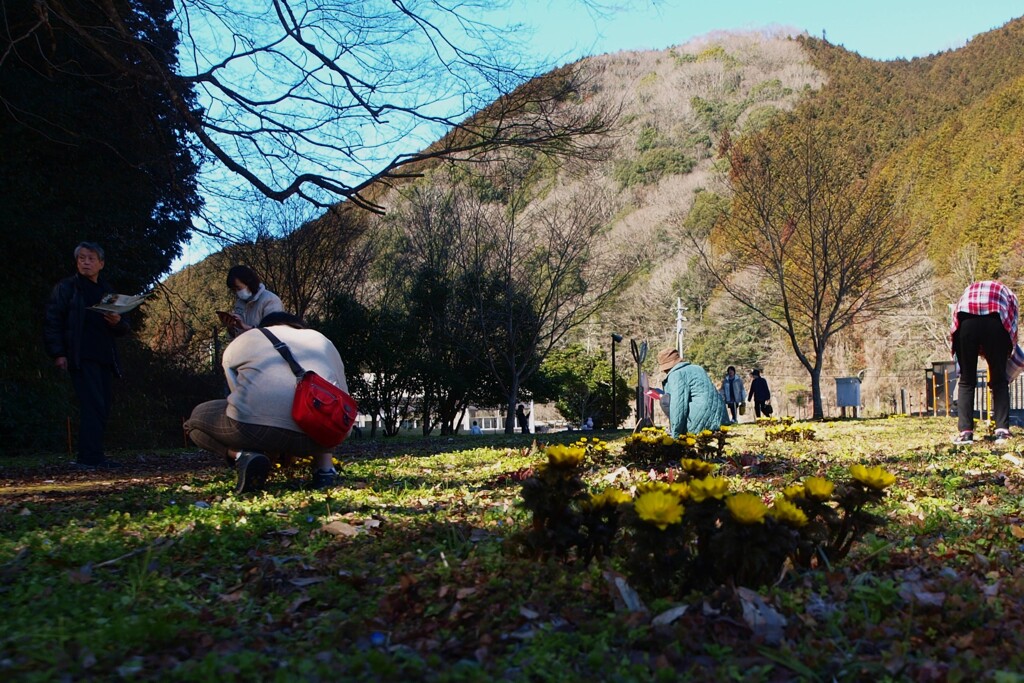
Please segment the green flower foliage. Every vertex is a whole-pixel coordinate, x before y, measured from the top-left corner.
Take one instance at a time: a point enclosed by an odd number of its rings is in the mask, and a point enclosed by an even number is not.
[[[548,462],[537,466],[537,474],[523,483],[523,505],[533,512],[533,525],[526,542],[534,553],[567,559],[580,558],[585,564],[598,557],[622,555],[632,582],[656,595],[670,595],[693,589],[706,590],[722,584],[759,586],[775,582],[787,562],[804,569],[842,559],[862,536],[886,520],[865,508],[881,503],[895,477],[879,467],[851,466],[849,480],[838,485],[822,477],[807,477],[776,495],[770,508],[759,494],[731,491],[730,480],[712,475],[716,466],[699,459],[685,459],[662,480],[645,481],[634,488],[633,495],[613,488],[587,495],[581,478],[585,451],[579,444],[547,448]],[[630,438],[627,447],[651,457],[668,448],[698,448],[652,429]]]

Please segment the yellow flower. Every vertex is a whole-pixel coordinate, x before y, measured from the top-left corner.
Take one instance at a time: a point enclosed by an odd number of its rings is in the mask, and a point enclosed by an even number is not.
[[[583,462],[585,451],[583,448],[573,446],[556,445],[550,446],[545,449],[550,465],[557,468],[572,468],[578,466]]]
[[[661,437],[660,443],[665,446],[673,446],[676,442],[674,438],[668,435],[665,435]]]
[[[795,527],[800,527],[806,525],[808,521],[806,514],[795,505],[787,500],[777,499],[768,513],[780,522]]]
[[[787,500],[792,500],[802,498],[804,498],[806,493],[806,487],[801,483],[795,483],[785,488],[782,493]]]
[[[803,483],[806,491],[806,495],[817,500],[828,500],[832,495],[834,488],[834,484],[823,478],[810,476],[804,478]]]
[[[641,483],[637,486],[636,491],[637,496],[654,491],[667,493],[669,490],[669,486],[667,483],[660,481],[649,481]]]
[[[688,484],[684,482],[675,482],[668,485],[668,490],[681,498],[682,500],[686,500],[690,494],[690,489]]]
[[[875,490],[882,490],[895,482],[895,476],[881,468],[880,466],[868,467],[859,464],[850,466],[851,476],[857,481]]]
[[[594,510],[606,507],[611,507],[630,502],[631,498],[628,493],[619,489],[609,487],[599,494],[592,494],[589,500],[585,505],[590,509]]]
[[[687,436],[686,439],[686,445],[688,446],[692,446],[696,445],[696,440],[695,438],[691,436]]]
[[[690,458],[680,460],[680,466],[683,471],[696,478],[702,478],[714,472],[717,467],[715,464],[706,461]]]
[[[708,478],[695,480],[690,483],[690,495],[694,502],[700,502],[712,498],[721,500],[728,493],[729,483],[727,479],[716,477],[706,477]]]
[[[639,496],[636,500],[634,505],[638,516],[644,521],[653,524],[663,531],[669,524],[678,524],[681,520],[684,509],[678,496],[662,491],[649,491]]]
[[[701,431],[699,435],[704,437],[711,436],[713,434],[711,430],[706,429]]]
[[[741,524],[754,524],[763,523],[768,509],[759,496],[751,493],[737,493],[726,498],[725,503],[733,518]]]

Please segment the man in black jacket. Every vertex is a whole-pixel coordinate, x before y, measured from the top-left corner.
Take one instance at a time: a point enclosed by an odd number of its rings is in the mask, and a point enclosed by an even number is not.
[[[57,368],[69,372],[80,406],[80,421],[77,465],[85,467],[109,467],[118,465],[106,459],[103,447],[103,439],[112,401],[111,381],[114,374],[120,374],[114,338],[128,334],[129,325],[123,317],[114,313],[101,313],[88,309],[100,302],[101,298],[114,290],[99,275],[104,266],[104,251],[98,244],[83,241],[74,250],[77,273],[59,282],[55,287],[47,306],[44,327],[44,340],[47,353],[52,357]]]

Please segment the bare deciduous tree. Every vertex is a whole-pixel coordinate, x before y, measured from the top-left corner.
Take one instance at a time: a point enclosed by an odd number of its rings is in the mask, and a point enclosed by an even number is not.
[[[609,198],[591,195],[555,196],[527,205],[526,194],[521,186],[515,189],[508,204],[481,206],[478,219],[466,230],[463,269],[474,285],[469,288],[473,295],[471,323],[483,344],[476,352],[507,398],[505,432],[512,433],[515,428],[515,410],[521,386],[536,372],[547,353],[576,328],[611,302],[638,267],[637,262],[623,256],[615,246],[602,239],[614,207]]]
[[[725,135],[721,148],[729,163],[729,182],[734,196],[730,213],[718,226],[708,242],[693,234],[692,238],[710,267],[713,245],[722,256],[711,270],[726,291],[786,334],[797,357],[811,377],[814,418],[823,417],[820,376],[828,345],[833,336],[867,317],[893,311],[904,304],[906,291],[917,284],[909,278],[900,277],[915,267],[925,231],[915,230],[902,216],[899,203],[882,181],[863,173],[841,149],[841,135],[808,118],[799,122],[785,120],[734,143]],[[734,277],[739,272],[755,273],[757,278]]]
[[[439,2],[432,0],[246,0],[228,3],[205,0],[182,0],[159,10],[173,13],[181,35],[179,73],[168,73],[164,63],[153,54],[145,29],[132,24],[128,4],[115,0],[94,0],[106,21],[101,25],[83,21],[73,0],[40,0],[35,3],[38,20],[19,25],[12,41],[45,41],[52,25],[60,25],[107,63],[114,72],[161,89],[198,143],[225,169],[248,182],[265,196],[278,201],[298,196],[325,207],[343,198],[370,210],[381,211],[368,188],[379,180],[418,174],[421,162],[441,158],[466,158],[498,148],[524,147],[556,154],[580,154],[580,138],[607,131],[608,118],[586,106],[578,67],[568,65],[538,78],[546,69],[528,64],[514,44],[516,32],[486,22],[495,4],[490,0]],[[411,138],[422,142],[421,151],[401,152]],[[111,40],[125,48],[115,53],[109,49]],[[194,88],[199,104],[188,95]],[[0,52],[0,65],[10,55]]]

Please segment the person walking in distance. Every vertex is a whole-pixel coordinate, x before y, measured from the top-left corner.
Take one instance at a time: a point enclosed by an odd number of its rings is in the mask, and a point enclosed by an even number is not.
[[[745,397],[742,379],[737,374],[734,366],[727,367],[727,373],[722,382],[721,393],[724,402],[727,407],[733,423],[738,422],[738,406],[745,401]]]
[[[753,377],[747,401],[753,401],[754,405],[755,417],[770,417],[772,410],[769,404],[771,395],[767,381],[761,375],[760,370],[755,369],[750,373]]]

